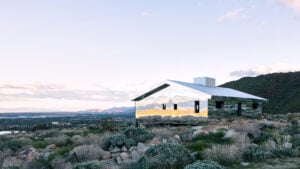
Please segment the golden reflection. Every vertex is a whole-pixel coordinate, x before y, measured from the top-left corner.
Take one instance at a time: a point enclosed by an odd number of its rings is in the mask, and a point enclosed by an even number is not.
[[[164,117],[168,116],[175,117],[192,116],[197,117],[208,117],[208,110],[206,109],[202,109],[199,113],[195,113],[194,110],[195,109],[181,110],[163,110],[153,109],[150,109],[146,110],[137,110],[136,113],[136,118],[151,116],[160,116]]]

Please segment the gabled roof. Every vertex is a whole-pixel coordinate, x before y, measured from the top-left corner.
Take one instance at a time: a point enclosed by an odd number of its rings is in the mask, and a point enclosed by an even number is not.
[[[225,97],[239,98],[246,99],[251,99],[256,100],[267,101],[267,99],[253,95],[243,92],[229,88],[219,87],[210,87],[199,84],[183,82],[179,81],[171,80],[167,80],[161,84],[153,89],[133,99],[132,101],[138,101],[142,100],[147,97],[168,87],[173,83],[179,85],[198,91],[205,93],[212,96]]]

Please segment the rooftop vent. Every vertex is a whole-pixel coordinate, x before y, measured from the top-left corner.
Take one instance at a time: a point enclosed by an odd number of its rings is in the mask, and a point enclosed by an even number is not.
[[[194,84],[198,84],[210,87],[215,87],[215,81],[217,81],[213,78],[207,77],[198,77],[194,78]]]

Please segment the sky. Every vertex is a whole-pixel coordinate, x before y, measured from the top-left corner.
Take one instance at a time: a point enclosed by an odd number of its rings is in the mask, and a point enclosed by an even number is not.
[[[243,77],[278,72],[300,71],[300,0],[142,0],[53,0],[49,1],[27,0],[0,0],[0,112],[45,111],[73,111],[89,109],[104,109],[115,106],[134,106],[130,99],[166,79],[170,79],[191,82],[194,77],[205,76],[216,78],[217,85]]]

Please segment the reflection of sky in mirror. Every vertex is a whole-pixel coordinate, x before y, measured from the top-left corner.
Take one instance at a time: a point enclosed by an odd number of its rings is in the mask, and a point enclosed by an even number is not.
[[[1,79],[0,102],[0,112],[6,111],[37,110],[77,110],[89,108],[107,108],[112,106],[133,105],[129,100],[138,92],[143,91],[155,84],[166,79],[172,79],[191,82],[193,77],[200,76],[206,76],[215,77],[219,84],[242,77],[274,72],[299,70],[300,36],[300,6],[298,1],[276,0],[263,0],[259,1],[249,0],[242,1],[230,0],[206,1],[198,0],[182,1],[178,0],[154,1],[96,1],[76,1],[66,0],[38,1],[31,0],[27,1],[0,1],[0,75]],[[17,85],[26,86],[55,85],[57,87],[46,90],[40,87],[21,90],[13,87]],[[87,98],[86,94],[91,92],[96,93]],[[47,96],[40,97],[44,90]]]

